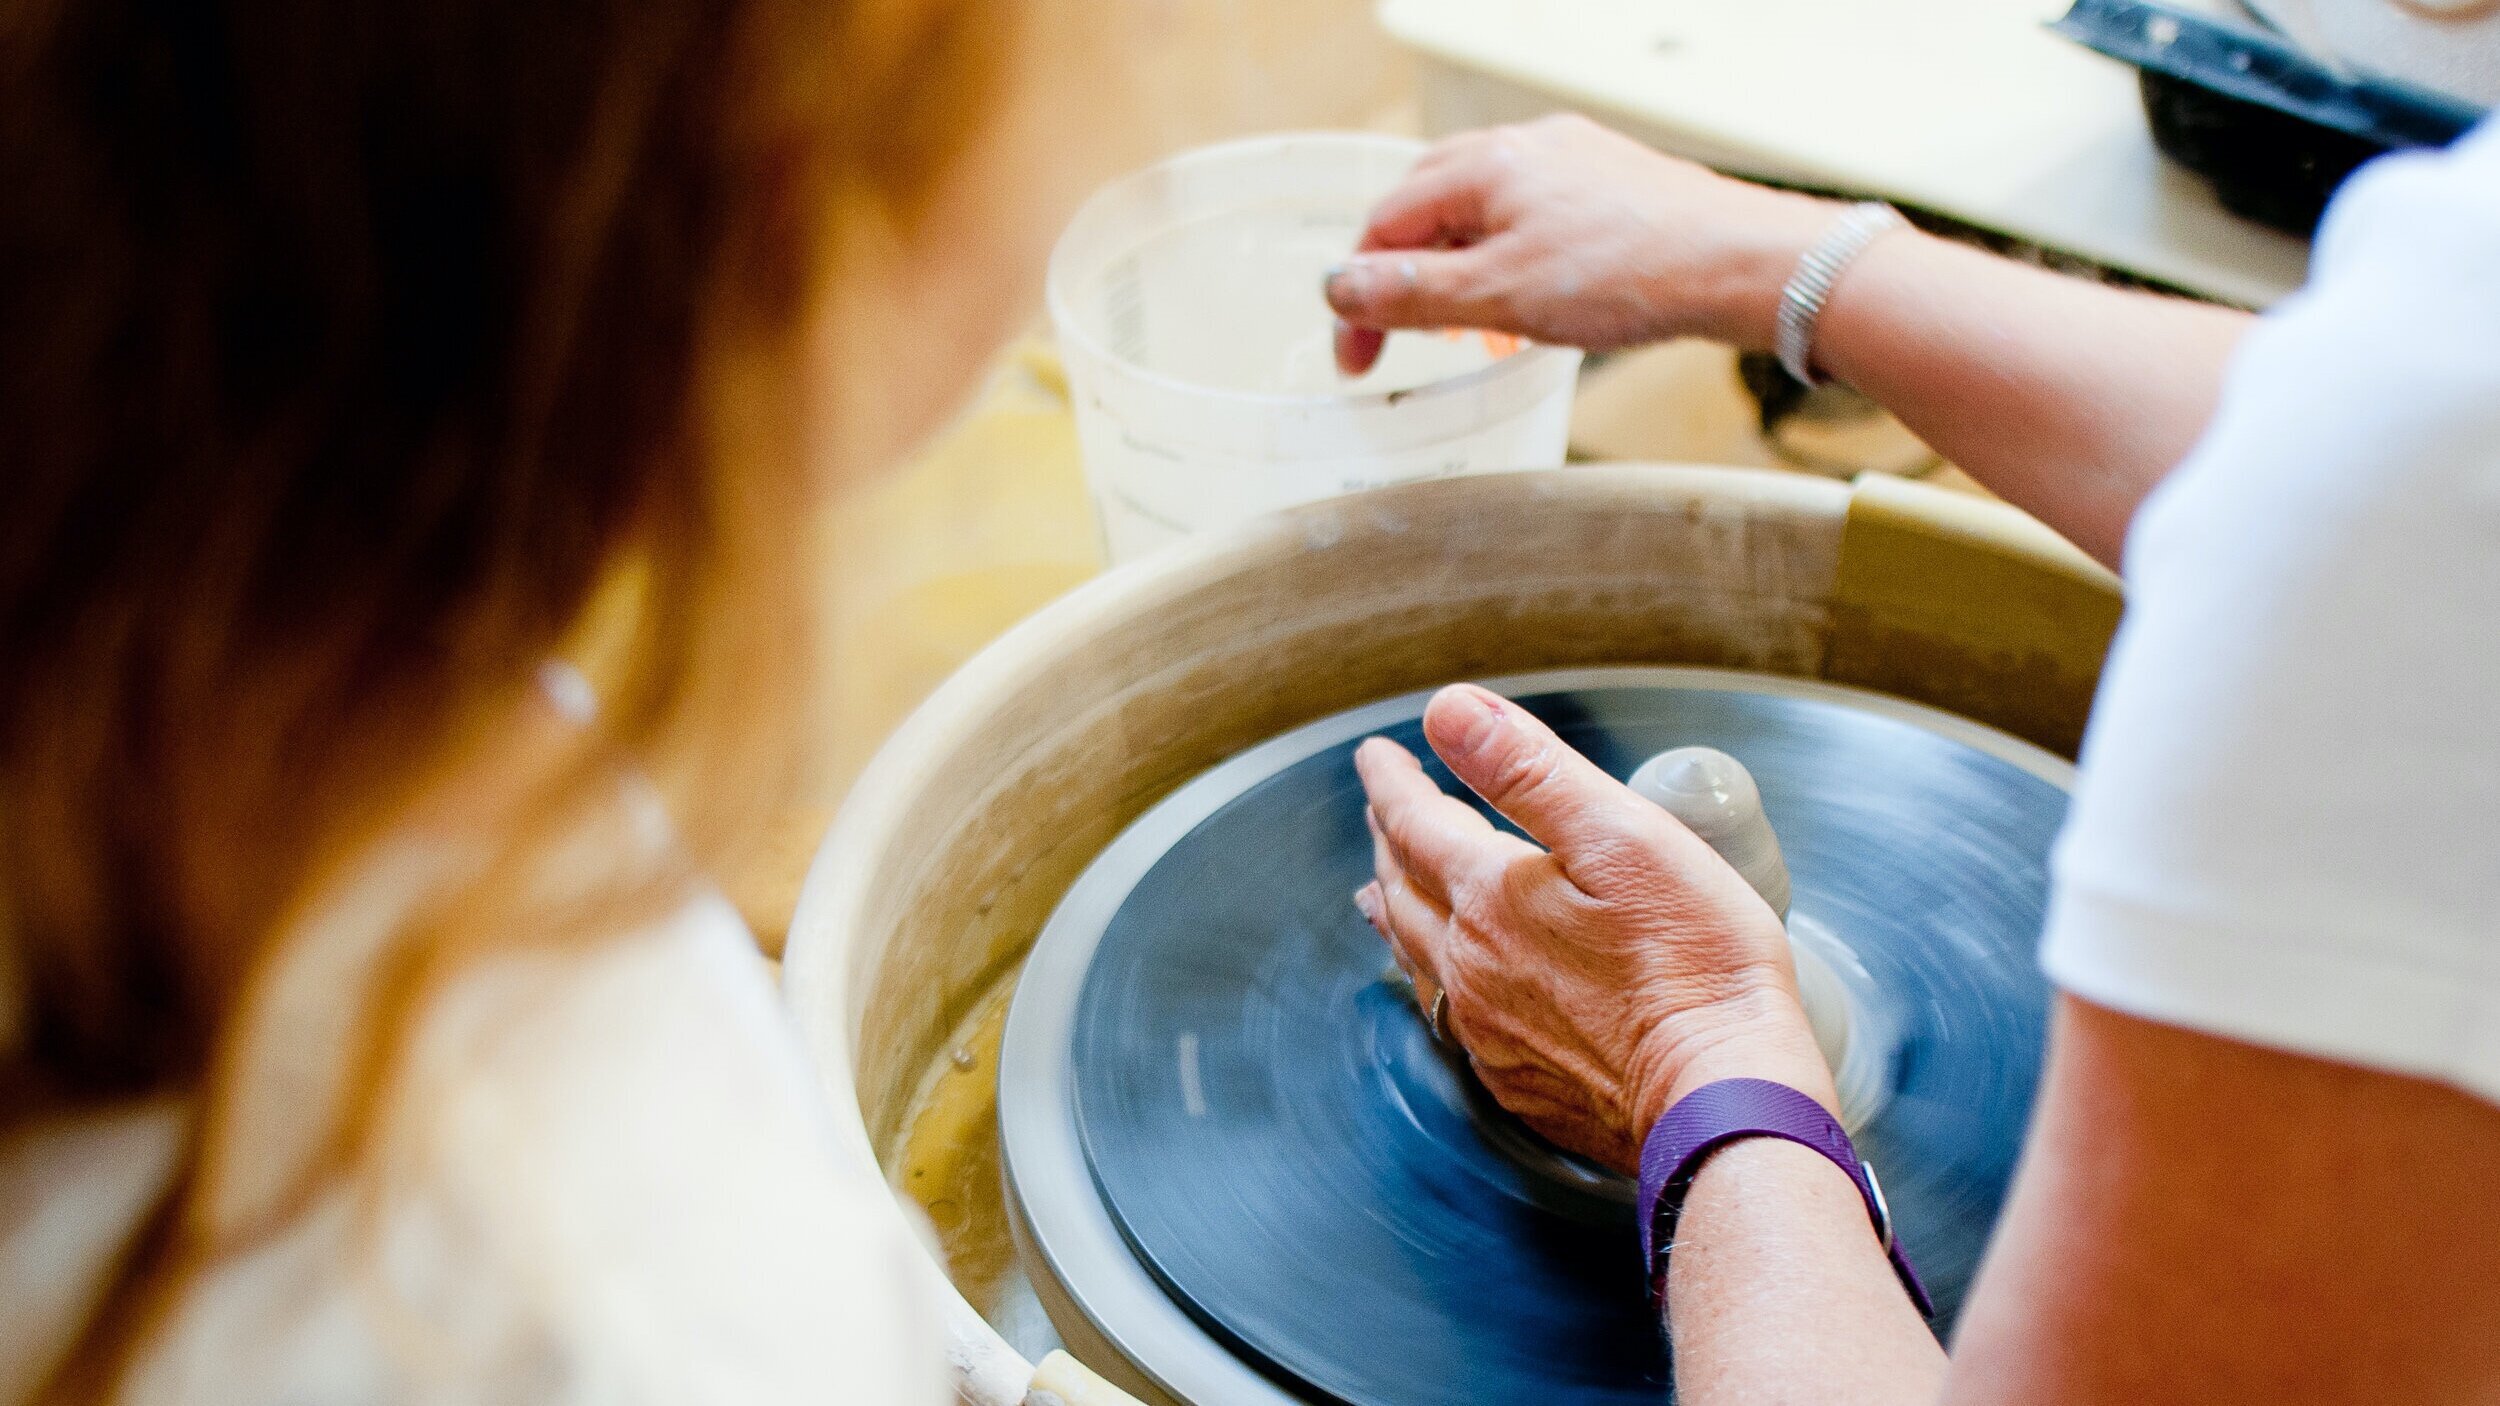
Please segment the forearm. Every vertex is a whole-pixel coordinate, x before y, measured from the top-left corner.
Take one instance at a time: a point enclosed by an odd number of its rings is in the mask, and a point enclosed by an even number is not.
[[[1866,1206],[1846,1174],[1818,1153],[1784,1140],[1756,1138],[1734,1144],[1710,1158],[1688,1193],[1670,1259],[1668,1307],[1679,1401],[1693,1405],[1848,1402],[1863,1406],[1935,1402],[1944,1376],[1945,1354],[1916,1311],[1872,1233]]]
[[[1439,143],[1374,211],[1358,252],[1332,271],[1323,290],[1340,319],[1339,364],[1351,375],[1371,366],[1386,328],[1485,327],[1599,351],[1695,334],[1753,349],[1769,349],[1782,288],[1843,206],[1719,175],[1568,115],[1460,136]],[[1841,273],[1814,335],[1817,363],[1887,406],[1947,458],[2114,566],[2135,507],[2198,438],[2214,407],[2224,362],[2248,315],[2062,277],[1911,231],[1880,237]]]
[[[1936,1401],[1944,1375],[1945,1356],[1894,1272],[1857,1187],[1836,1163],[1797,1143],[1760,1136],[1731,1143],[1708,1157],[1685,1196],[1668,1259],[1667,1304],[1679,1401],[1695,1406],[1846,1402],[1856,1406],[1903,1406]],[[1810,1043],[1765,1037],[1713,1051],[1690,1063],[1656,1102],[1657,1110],[1710,1082],[1729,1077],[1769,1077],[1834,1106],[1828,1075]]]
[[[2114,569],[2136,506],[2194,444],[2213,412],[2226,359],[2251,317],[2239,311],[2100,285],[2047,272],[1923,234],[1899,232],[1877,240],[1845,271],[1816,326],[1817,365],[1881,403],[1943,455],[2000,496],[2029,511]]]

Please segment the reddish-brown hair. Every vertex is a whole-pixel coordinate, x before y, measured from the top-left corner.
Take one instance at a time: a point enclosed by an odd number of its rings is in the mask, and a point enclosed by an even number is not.
[[[203,1091],[210,1137],[219,1046],[279,934],[428,789],[465,768],[489,770],[538,663],[559,650],[601,588],[631,570],[636,607],[596,725],[495,822],[495,871],[416,918],[390,962],[399,1012],[375,1011],[364,1087],[380,1088],[407,1005],[484,947],[600,927],[631,905],[610,891],[598,917],[525,912],[530,859],[594,806],[624,756],[660,786],[695,865],[714,855],[774,793],[810,631],[795,613],[804,497],[796,371],[845,215],[906,222],[963,133],[1001,17],[971,0],[207,0],[0,0],[0,999],[15,999],[15,1045],[0,1051],[0,1123],[158,1090]],[[178,1193],[106,1319],[221,1248],[187,1235]],[[659,900],[684,875],[646,875],[633,904]]]

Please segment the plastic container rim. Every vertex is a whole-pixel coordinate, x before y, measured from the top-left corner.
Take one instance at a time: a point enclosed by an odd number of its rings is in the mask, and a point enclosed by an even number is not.
[[[1429,146],[1420,140],[1386,134],[1324,130],[1296,130],[1239,138],[1186,150],[1111,180],[1090,195],[1062,230],[1049,258],[1045,280],[1045,300],[1056,338],[1076,343],[1090,356],[1156,388],[1194,396],[1213,396],[1255,406],[1310,408],[1329,406],[1382,408],[1469,391],[1508,372],[1525,372],[1535,365],[1581,354],[1577,349],[1525,341],[1519,350],[1472,371],[1401,390],[1302,395],[1232,390],[1173,377],[1114,354],[1081,327],[1063,291],[1071,275],[1065,267],[1069,235],[1100,213],[1112,200],[1165,173],[1237,158],[1256,148],[1295,142],[1396,149],[1420,156]]]

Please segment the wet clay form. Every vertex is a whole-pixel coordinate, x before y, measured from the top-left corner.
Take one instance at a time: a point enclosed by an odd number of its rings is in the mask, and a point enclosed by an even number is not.
[[[1668,811],[1714,848],[1757,892],[1784,924],[1790,919],[1791,879],[1756,783],[1741,761],[1712,747],[1689,746],[1661,753],[1643,764],[1629,780],[1630,790]],[[1792,928],[1791,943],[1800,996],[1821,1051],[1839,1081],[1844,1122],[1861,1127],[1881,1100],[1880,1076],[1886,1052],[1869,1048],[1850,1056],[1852,1030],[1870,1039],[1886,1027],[1883,1021],[1853,1017],[1850,984],[1841,973],[1854,967],[1844,952],[1833,954],[1831,937],[1804,936]]]

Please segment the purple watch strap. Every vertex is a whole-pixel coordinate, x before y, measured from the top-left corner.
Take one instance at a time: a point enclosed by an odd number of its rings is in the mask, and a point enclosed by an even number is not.
[[[1893,1232],[1890,1214],[1872,1168],[1859,1157],[1845,1130],[1821,1103],[1789,1086],[1766,1080],[1742,1078],[1709,1083],[1679,1099],[1660,1119],[1644,1142],[1640,1165],[1639,1200],[1643,1258],[1653,1296],[1664,1297],[1667,1253],[1686,1191],[1710,1154],[1731,1142],[1752,1137],[1776,1137],[1801,1144],[1826,1157],[1847,1172],[1865,1200],[1876,1231],[1900,1279],[1923,1316],[1933,1316],[1933,1304]]]

